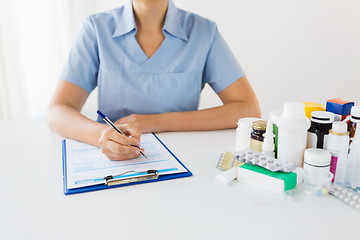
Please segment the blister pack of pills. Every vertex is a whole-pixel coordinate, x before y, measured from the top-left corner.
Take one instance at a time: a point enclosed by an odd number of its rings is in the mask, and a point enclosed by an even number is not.
[[[217,166],[217,168],[224,171],[228,170],[233,167],[238,167],[242,165],[243,163],[236,158],[232,152],[223,152],[220,156]]]
[[[296,166],[293,162],[283,161],[267,155],[262,153],[260,153],[251,149],[248,149],[243,151],[235,153],[235,154],[234,158],[238,161],[245,162],[243,163],[260,166],[264,168],[274,172],[278,171],[285,172],[289,172],[293,171],[296,167]]]
[[[356,192],[349,188],[343,186],[339,186],[335,185],[329,189],[329,193],[344,203],[360,212],[360,193],[358,192]]]

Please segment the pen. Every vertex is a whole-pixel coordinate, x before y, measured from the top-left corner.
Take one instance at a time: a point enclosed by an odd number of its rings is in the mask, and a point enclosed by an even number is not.
[[[110,126],[114,128],[116,131],[125,136],[126,136],[121,130],[116,127],[114,123],[101,112],[98,110],[97,109],[97,114]],[[144,157],[148,159],[146,155],[140,150],[141,155],[145,156]],[[140,149],[140,147],[139,146],[131,145],[132,146],[137,148]]]

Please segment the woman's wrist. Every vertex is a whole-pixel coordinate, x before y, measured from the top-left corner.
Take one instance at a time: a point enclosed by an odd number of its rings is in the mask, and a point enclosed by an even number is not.
[[[96,122],[95,121],[95,126],[93,126],[97,129],[94,132],[94,139],[93,137],[94,144],[92,144],[99,147],[99,141],[101,137],[105,131],[108,127],[107,125]]]
[[[162,113],[160,114],[153,114],[149,115],[150,117],[149,121],[148,122],[149,125],[147,126],[148,132],[162,132],[166,131],[166,125],[165,127],[166,122],[164,118],[164,115],[167,113]]]
[[[176,119],[176,115],[180,113],[176,112],[169,112],[167,113],[157,114],[155,115],[154,124],[153,126],[156,126],[156,132],[161,132],[176,131],[176,124],[177,126]]]

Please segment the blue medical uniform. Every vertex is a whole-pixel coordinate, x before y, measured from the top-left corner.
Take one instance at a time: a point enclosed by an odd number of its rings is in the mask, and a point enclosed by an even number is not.
[[[105,12],[92,15],[85,20],[81,29],[71,50],[69,58],[61,74],[61,78],[74,84],[89,92],[98,86],[98,108],[113,121],[131,114],[154,114],[158,113],[197,110],[199,103],[200,93],[206,82],[218,93],[243,76],[243,71],[219,32],[215,23],[199,16],[179,9],[169,0],[163,31],[165,38],[160,46],[152,57],[148,58],[138,43],[135,37],[137,30],[131,0],[129,0],[124,6]]]

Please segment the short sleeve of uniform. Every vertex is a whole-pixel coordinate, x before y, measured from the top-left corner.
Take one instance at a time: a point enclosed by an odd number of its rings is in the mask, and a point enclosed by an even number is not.
[[[245,74],[228,46],[216,27],[213,41],[211,46],[209,52],[205,65],[203,75],[203,83],[208,83],[217,94],[226,88],[234,82],[245,75]]]
[[[62,79],[72,83],[80,87],[89,92],[91,92],[97,85],[97,78],[99,66],[99,60],[98,47],[96,35],[93,22],[91,17],[88,17],[84,22],[77,36],[74,44],[71,49],[69,57],[61,74],[60,77]]]

